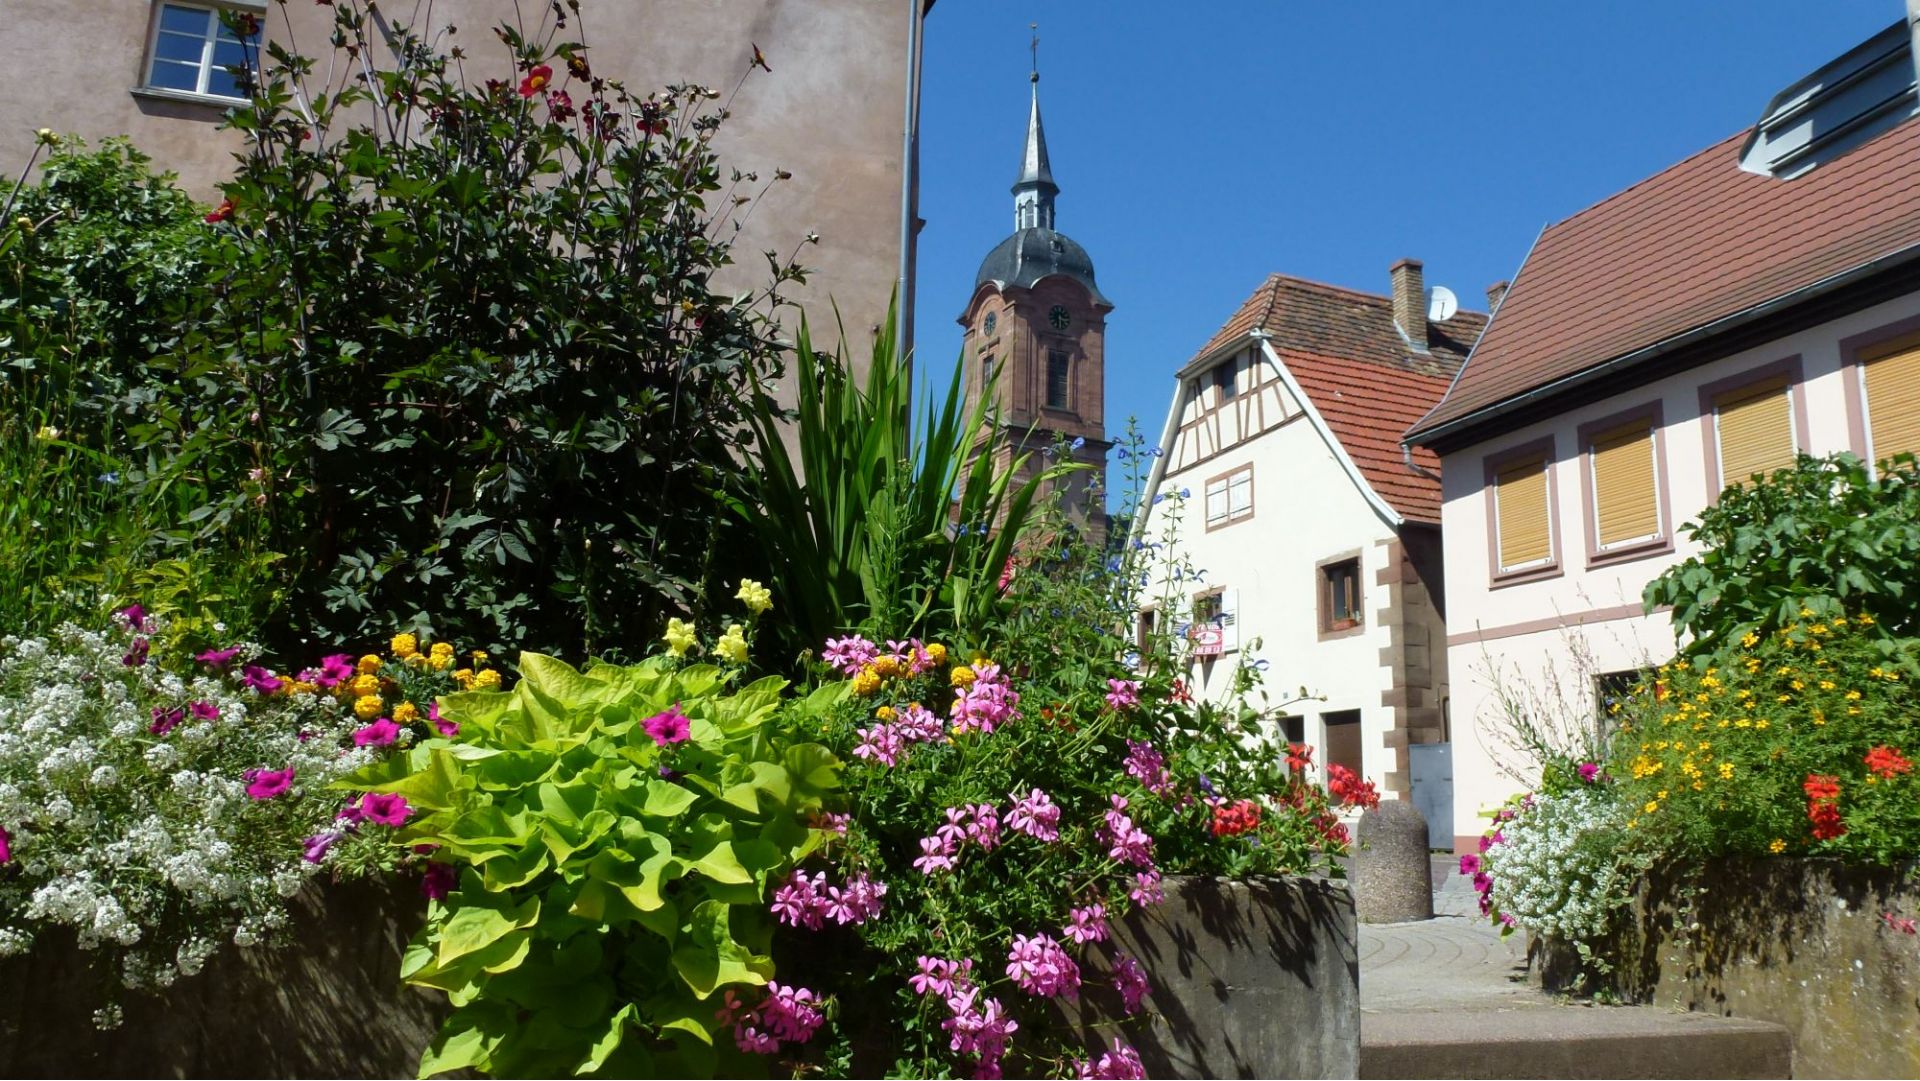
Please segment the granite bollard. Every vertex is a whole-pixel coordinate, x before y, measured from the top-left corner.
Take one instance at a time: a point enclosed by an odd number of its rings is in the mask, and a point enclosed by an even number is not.
[[[1431,863],[1428,845],[1428,828],[1423,816],[1410,802],[1397,800],[1380,802],[1379,807],[1363,812],[1357,827],[1355,850],[1352,857],[1353,889],[1358,922],[1373,924],[1425,920],[1433,918]]]

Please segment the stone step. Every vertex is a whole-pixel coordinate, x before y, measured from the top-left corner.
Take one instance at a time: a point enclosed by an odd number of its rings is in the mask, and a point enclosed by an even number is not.
[[[1429,1078],[1460,1079],[1541,1078],[1545,1079],[1790,1078],[1793,1052],[1787,1030],[1775,1024],[1645,1007],[1592,1007],[1554,1004],[1520,1008],[1367,1012],[1362,1015],[1359,1077],[1366,1079]]]

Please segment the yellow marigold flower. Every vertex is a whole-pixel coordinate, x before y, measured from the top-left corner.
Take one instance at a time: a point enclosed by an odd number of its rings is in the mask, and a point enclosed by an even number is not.
[[[1796,679],[1791,681],[1790,682],[1790,686],[1793,690],[1797,691],[1805,689],[1802,681]]]
[[[1656,813],[1659,809],[1659,805],[1657,801],[1648,801],[1643,808],[1643,813],[1648,814]]]
[[[874,658],[869,667],[880,678],[891,678],[897,675],[900,669],[899,662],[895,656],[888,654],[884,654]]]
[[[402,633],[392,637],[390,641],[390,650],[395,657],[403,660],[418,652],[418,641],[416,636],[410,633]]]
[[[1791,702],[1791,695],[1785,694],[1781,694],[1776,697],[1776,702],[1784,704]]]
[[[676,617],[670,619],[662,639],[668,646],[673,656],[683,657],[689,649],[697,648],[697,639],[692,625]]]
[[[1818,686],[1823,690],[1831,690],[1836,689],[1836,684],[1830,680],[1820,680]]]
[[[429,658],[424,654],[416,652],[404,658],[403,663],[408,667],[417,669],[425,666]]]
[[[1783,839],[1777,838],[1770,842],[1769,847],[1770,852],[1777,854],[1784,852],[1787,847],[1786,843]]]
[[[314,683],[296,680],[286,685],[287,693],[292,694],[312,694],[317,692],[318,688]]]
[[[769,589],[757,581],[750,579],[742,579],[736,597],[755,615],[763,613],[772,607],[771,593]]]
[[[931,643],[924,647],[927,657],[935,664],[942,664],[946,663],[948,652],[946,647],[939,643]]]
[[[464,690],[471,690],[474,682],[474,673],[472,669],[463,668],[454,671],[452,675],[457,684]]]
[[[748,658],[748,648],[744,638],[743,628],[742,624],[732,624],[721,638],[716,641],[715,652],[730,663],[744,665]]]
[[[1830,632],[1828,628],[1825,624],[1815,624],[1809,628],[1810,633],[1817,635],[1824,635]]]
[[[436,653],[430,655],[427,659],[427,666],[436,671],[444,671],[454,663],[454,659],[451,653]]]
[[[950,684],[956,688],[964,688],[970,686],[977,678],[977,674],[970,666],[958,665],[953,668],[950,673]]]
[[[878,690],[881,684],[880,678],[869,668],[864,668],[852,678],[852,692],[857,696],[867,696]]]
[[[417,706],[409,701],[403,701],[393,708],[391,719],[398,724],[406,724],[419,719],[420,712]]]
[[[1743,636],[1741,643],[1743,648],[1751,648],[1758,643],[1760,639],[1756,634],[1750,632]]]
[[[351,691],[356,697],[377,694],[381,685],[379,677],[369,674],[363,674],[354,678],[349,685]]]
[[[977,669],[988,665],[992,663],[991,659],[984,653],[979,651],[975,651],[970,659],[971,666]]]
[[[1668,798],[1668,793],[1666,790],[1662,790],[1657,793],[1657,799],[1664,800]]]
[[[877,720],[884,722],[890,722],[894,720],[896,716],[896,711],[890,706],[883,705],[876,710],[874,715]]]
[[[356,699],[353,707],[355,715],[362,720],[370,721],[378,717],[383,710],[384,705],[380,697],[376,695],[362,695]]]
[[[479,665],[484,665],[490,658],[489,654],[483,650],[473,650],[470,655],[474,664]]]
[[[383,661],[377,655],[369,654],[361,657],[358,661],[357,668],[360,673],[365,674],[376,672],[383,666]]]
[[[1770,725],[1770,721],[1763,719],[1755,721],[1755,729],[1767,729]]]
[[[473,689],[484,691],[498,690],[501,685],[501,676],[497,670],[487,669],[476,673],[473,678]]]
[[[450,643],[444,641],[434,643],[430,651],[431,655],[436,657],[443,656],[451,658],[455,653],[455,647]]]
[[[1861,693],[1856,690],[1848,690],[1844,696],[1845,700],[1850,701],[1858,701],[1861,697]]]
[[[1735,770],[1734,764],[1727,762],[1721,762],[1718,767],[1719,776],[1723,780],[1731,780]]]

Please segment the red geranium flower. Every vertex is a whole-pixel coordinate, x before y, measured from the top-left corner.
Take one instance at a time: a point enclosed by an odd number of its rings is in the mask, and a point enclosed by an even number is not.
[[[1312,761],[1313,748],[1303,743],[1289,743],[1286,760],[1290,769],[1297,772],[1310,768]]]
[[[1250,832],[1258,828],[1261,818],[1261,812],[1258,804],[1250,800],[1241,800],[1233,804],[1214,806],[1210,831],[1217,837],[1228,837]]]
[[[1826,775],[1813,775],[1809,774],[1802,786],[1811,803],[1823,803],[1837,800],[1841,792],[1837,777]]]
[[[1813,837],[1817,840],[1831,840],[1844,835],[1847,831],[1837,806],[1831,803],[1810,803],[1808,813]]]
[[[1899,750],[1884,745],[1874,747],[1865,757],[1864,761],[1872,773],[1883,779],[1889,779],[1898,774],[1906,773],[1912,771],[1912,763],[1903,757]]]
[[[222,203],[211,212],[206,215],[204,219],[208,224],[216,224],[227,221],[233,216],[235,209],[231,199],[223,199]]]
[[[524,98],[530,98],[551,83],[553,72],[551,66],[544,64],[540,64],[532,68],[519,86],[519,95]]]

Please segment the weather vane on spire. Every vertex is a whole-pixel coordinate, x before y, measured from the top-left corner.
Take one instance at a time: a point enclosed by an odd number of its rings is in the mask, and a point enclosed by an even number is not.
[[[1030,29],[1032,33],[1030,48],[1032,55],[1032,66],[1030,81],[1035,83],[1039,81],[1037,56],[1039,40],[1037,32],[1037,22],[1030,23]]]

